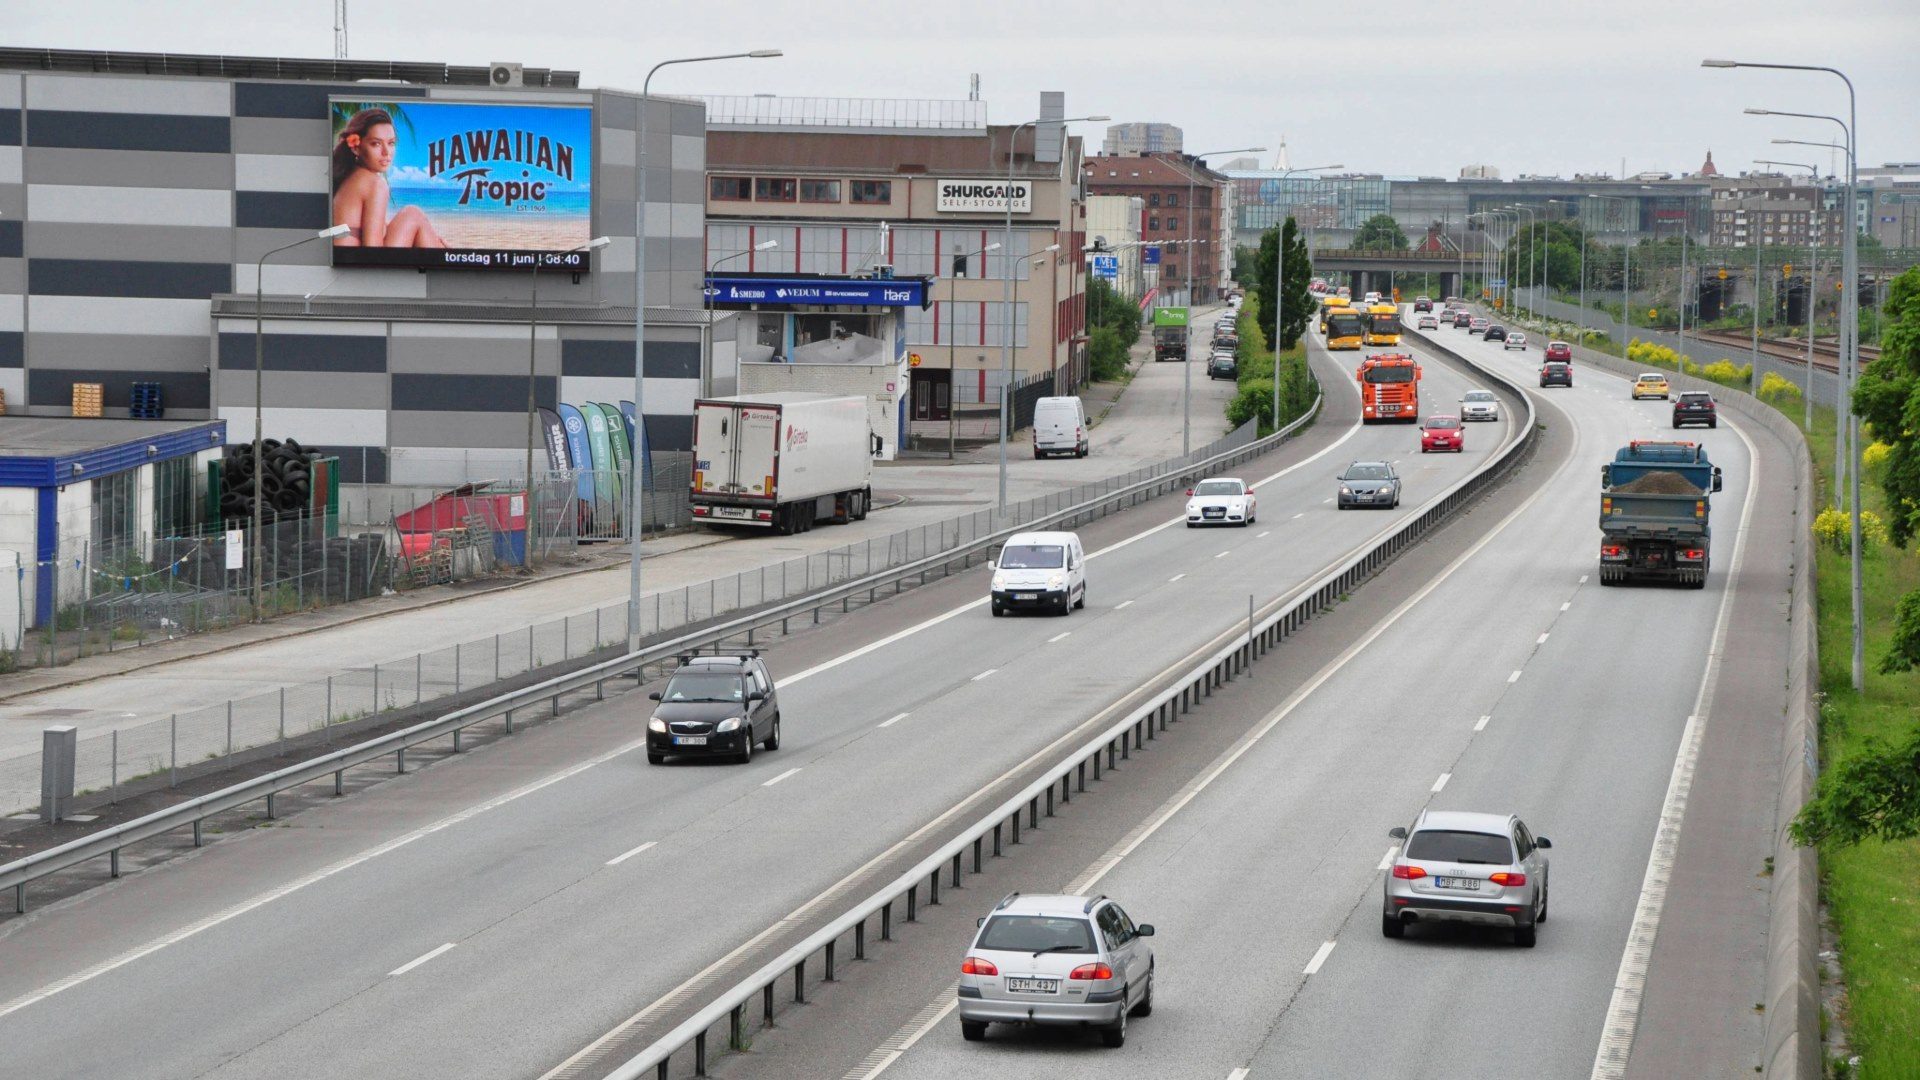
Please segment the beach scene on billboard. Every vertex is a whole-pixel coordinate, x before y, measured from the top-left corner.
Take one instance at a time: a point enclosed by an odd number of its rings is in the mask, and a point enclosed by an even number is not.
[[[334,240],[334,264],[420,267],[586,269],[586,253],[570,252],[591,238],[591,108],[411,101],[389,102],[332,100],[330,105],[332,128],[331,172],[332,224],[348,226],[350,231]]]

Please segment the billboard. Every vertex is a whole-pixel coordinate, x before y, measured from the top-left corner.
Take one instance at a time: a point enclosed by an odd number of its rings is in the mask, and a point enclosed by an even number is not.
[[[1029,181],[938,179],[936,183],[936,212],[951,213],[1007,212],[1011,202],[1011,212],[1024,214],[1032,211],[1033,184]]]
[[[351,232],[334,240],[334,265],[504,269],[539,268],[578,271],[590,268],[586,253],[570,251],[591,239],[592,115],[591,107],[416,101],[392,102],[330,99],[332,146],[330,154],[331,223],[349,225]]]
[[[1090,258],[1093,274],[1111,284],[1117,283],[1119,275],[1119,255],[1092,254]]]

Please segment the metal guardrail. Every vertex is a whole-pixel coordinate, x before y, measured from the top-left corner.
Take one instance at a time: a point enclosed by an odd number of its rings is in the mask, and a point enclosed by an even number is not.
[[[894,906],[904,902],[907,922],[915,921],[923,885],[929,903],[938,903],[942,875],[958,888],[969,848],[974,873],[980,873],[985,845],[998,857],[1007,838],[1018,844],[1023,814],[1029,829],[1085,788],[1090,770],[1095,781],[1115,767],[1225,682],[1230,680],[1507,473],[1524,454],[1538,432],[1533,402],[1516,384],[1452,350],[1423,338],[1429,346],[1504,386],[1526,409],[1516,437],[1494,458],[1452,486],[1409,521],[1377,539],[1338,568],[1252,614],[1246,631],[1233,631],[1229,642],[1172,682],[1166,690],[1057,762],[1045,775],[957,834],[955,838],[852,908],[714,998],[711,1003],[607,1074],[607,1080],[639,1080],[650,1069],[665,1080],[673,1055],[692,1044],[696,1076],[707,1076],[707,1040],[713,1027],[726,1021],[731,1046],[743,1046],[746,1007],[755,996],[761,998],[763,1021],[773,1021],[776,983],[791,975],[795,1003],[805,1002],[806,962],[820,954],[827,980],[833,980],[838,941],[852,931],[856,959],[864,959],[867,923],[878,914],[882,941],[891,939]]]
[[[119,853],[123,847],[191,826],[196,847],[202,843],[202,823],[209,817],[264,799],[268,819],[274,818],[276,794],[332,775],[336,794],[343,792],[344,770],[392,755],[398,772],[405,773],[407,749],[450,736],[457,753],[463,731],[478,723],[504,716],[510,733],[515,712],[544,704],[557,714],[562,697],[591,689],[602,698],[606,682],[654,664],[744,635],[750,646],[757,630],[779,623],[783,634],[792,619],[810,615],[816,624],[821,611],[837,602],[845,612],[862,592],[872,603],[889,584],[897,594],[912,577],[923,583],[935,572],[950,573],[954,562],[970,569],[972,558],[1017,532],[1045,526],[1068,527],[1186,486],[1193,476],[1256,457],[1281,444],[1313,419],[1325,398],[1321,395],[1305,415],[1274,434],[1106,492],[1088,500],[1024,520],[922,558],[783,602],[453,711],[442,716],[266,774],[0,866],[0,889],[14,889],[16,913],[25,913],[28,882],[101,857],[109,858],[111,876],[119,877]]]

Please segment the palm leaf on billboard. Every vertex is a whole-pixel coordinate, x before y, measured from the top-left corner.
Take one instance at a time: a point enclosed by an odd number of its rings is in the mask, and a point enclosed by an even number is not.
[[[344,124],[360,111],[367,109],[384,109],[394,120],[397,128],[402,128],[407,136],[412,137],[415,133],[411,118],[399,102],[351,102],[338,100],[330,102],[330,124],[333,131],[339,131]]]

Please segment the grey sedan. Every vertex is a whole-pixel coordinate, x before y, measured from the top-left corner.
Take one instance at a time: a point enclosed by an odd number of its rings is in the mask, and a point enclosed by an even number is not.
[[[1343,510],[1352,507],[1398,507],[1401,495],[1401,481],[1390,461],[1355,461],[1341,474],[1336,508]]]
[[[1537,837],[1514,815],[1424,810],[1410,828],[1393,828],[1389,835],[1404,842],[1384,876],[1383,935],[1401,939],[1410,924],[1452,922],[1512,929],[1515,945],[1534,947],[1537,924],[1546,921],[1548,906],[1548,861],[1544,852],[1553,845],[1545,836]]]

